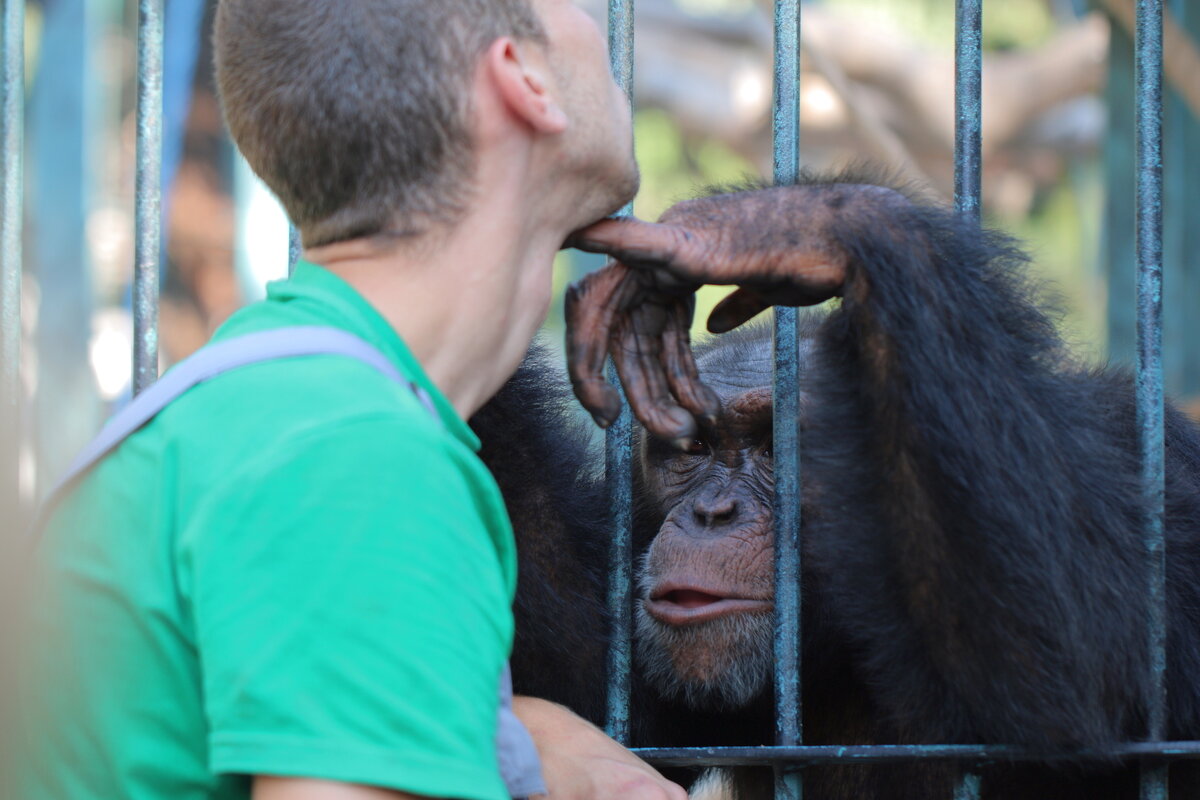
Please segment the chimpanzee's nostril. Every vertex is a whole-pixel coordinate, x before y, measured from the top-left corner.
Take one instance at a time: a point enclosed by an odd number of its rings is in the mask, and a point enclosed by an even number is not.
[[[696,500],[693,507],[695,516],[698,523],[705,527],[714,527],[731,523],[736,519],[738,510],[738,501],[732,497],[725,496],[714,498],[701,498]]]

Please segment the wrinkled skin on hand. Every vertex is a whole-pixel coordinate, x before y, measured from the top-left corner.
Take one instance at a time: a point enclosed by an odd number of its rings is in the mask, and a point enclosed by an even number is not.
[[[606,354],[611,354],[635,415],[652,434],[686,447],[701,427],[711,425],[720,411],[716,395],[700,381],[688,338],[694,307],[694,292],[703,284],[737,285],[739,289],[719,304],[708,320],[709,331],[719,333],[734,329],[770,306],[811,306],[840,295],[848,276],[849,257],[830,232],[838,215],[866,211],[872,205],[908,202],[892,190],[866,185],[835,184],[812,186],[788,186],[720,195],[684,202],[668,210],[656,224],[629,218],[607,219],[574,234],[567,245],[611,256],[614,262],[569,288],[566,305],[568,367],[576,396],[602,428],[612,424],[620,412],[620,397],[602,374]]]

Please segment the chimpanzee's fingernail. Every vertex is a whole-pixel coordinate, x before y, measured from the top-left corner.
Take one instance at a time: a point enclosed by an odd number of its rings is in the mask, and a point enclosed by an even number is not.
[[[668,410],[667,414],[673,428],[678,432],[677,436],[682,437],[686,436],[690,437],[694,435],[696,431],[696,421],[694,416],[685,409],[679,406],[674,406]]]
[[[596,425],[602,429],[606,429],[612,425],[612,421],[607,418],[603,415],[599,413],[593,413],[592,417]]]

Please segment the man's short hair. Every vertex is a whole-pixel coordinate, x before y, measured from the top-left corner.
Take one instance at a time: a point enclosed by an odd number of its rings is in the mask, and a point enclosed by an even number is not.
[[[473,176],[474,163],[470,127],[470,86],[479,57],[495,39],[504,35],[544,41],[541,23],[527,0],[220,0],[215,25],[216,74],[227,122],[236,143],[250,165],[279,198],[309,246],[384,233],[411,236],[439,223],[451,224],[462,210]]]

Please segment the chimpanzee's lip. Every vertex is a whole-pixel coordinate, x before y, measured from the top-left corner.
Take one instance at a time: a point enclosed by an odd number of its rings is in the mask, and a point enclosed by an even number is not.
[[[656,619],[667,624],[678,626],[701,623],[731,614],[742,613],[766,612],[772,608],[772,602],[764,599],[733,595],[724,591],[703,587],[664,584],[657,587],[644,603],[647,612]]]

